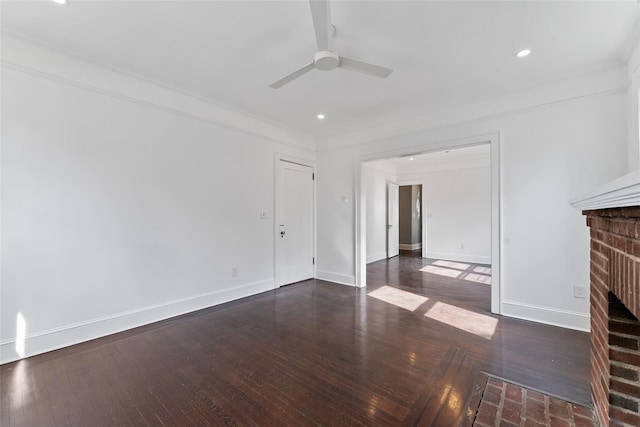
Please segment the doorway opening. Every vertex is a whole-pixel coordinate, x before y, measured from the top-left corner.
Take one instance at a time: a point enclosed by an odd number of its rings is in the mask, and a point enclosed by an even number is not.
[[[356,286],[374,285],[375,280],[367,284],[367,264],[386,258],[388,253],[381,244],[389,244],[387,209],[381,209],[380,194],[391,183],[397,183],[401,191],[406,192],[405,199],[411,199],[408,219],[420,225],[411,227],[410,237],[405,234],[398,260],[387,260],[399,264],[392,268],[400,281],[404,267],[420,271],[415,280],[426,275],[463,283],[482,285],[486,296],[486,309],[496,314],[501,314],[500,260],[499,171],[499,134],[492,134],[461,140],[444,142],[437,147],[431,146],[417,147],[358,158],[356,205]],[[418,165],[424,157],[431,166],[421,169]],[[373,274],[381,273],[377,266]],[[413,257],[412,261],[405,260],[407,256]],[[387,270],[387,277],[394,276]],[[382,220],[383,228],[378,227]]]
[[[411,184],[409,185],[400,185],[399,190],[398,206],[399,228],[399,254],[405,256],[413,256],[426,257],[422,250],[423,245],[422,236],[422,184]]]

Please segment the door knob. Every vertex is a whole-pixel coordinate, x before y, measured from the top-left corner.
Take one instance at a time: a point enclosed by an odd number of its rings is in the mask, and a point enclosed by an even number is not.
[[[281,238],[284,238],[285,234],[286,234],[284,230],[282,230],[281,232],[280,230]]]

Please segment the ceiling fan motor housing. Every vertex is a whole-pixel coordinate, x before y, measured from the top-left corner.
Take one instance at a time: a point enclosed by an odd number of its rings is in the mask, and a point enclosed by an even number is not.
[[[339,64],[339,56],[335,52],[327,51],[320,51],[315,54],[314,59],[314,65],[316,69],[323,70],[331,70],[337,68]]]
[[[310,62],[269,85],[272,88],[277,89],[314,69],[326,71],[335,69],[339,67],[348,70],[370,75],[379,78],[386,78],[393,70],[383,67],[346,57],[342,57],[330,50],[329,43],[330,34],[335,32],[335,28],[331,22],[330,9],[329,4],[330,0],[309,0],[311,9],[311,12],[318,50],[315,54],[313,62]]]

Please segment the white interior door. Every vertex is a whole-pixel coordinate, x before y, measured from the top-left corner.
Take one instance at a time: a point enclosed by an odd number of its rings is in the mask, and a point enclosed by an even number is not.
[[[399,194],[398,185],[394,183],[388,183],[387,214],[387,257],[390,258],[399,255],[399,217],[398,213],[399,207]]]
[[[314,277],[314,173],[311,167],[280,160],[279,165],[279,188],[276,244],[278,245],[279,271],[279,286],[304,280]]]

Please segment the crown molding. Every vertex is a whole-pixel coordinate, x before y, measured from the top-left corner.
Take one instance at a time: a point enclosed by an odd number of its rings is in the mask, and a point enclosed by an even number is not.
[[[318,151],[356,147],[400,137],[462,125],[497,119],[569,102],[590,98],[626,93],[629,87],[626,64],[614,64],[598,70],[575,76],[517,90],[489,98],[443,108],[402,118],[366,128],[318,139]]]
[[[0,65],[5,68],[58,82],[93,92],[205,122],[288,146],[315,151],[316,145],[315,137],[247,113],[235,110],[211,100],[110,66],[64,50],[27,39],[19,35],[2,31],[2,57]]]

